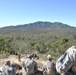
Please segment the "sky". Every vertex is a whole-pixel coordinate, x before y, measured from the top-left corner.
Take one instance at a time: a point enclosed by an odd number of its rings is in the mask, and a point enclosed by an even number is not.
[[[76,0],[0,0],[0,28],[3,27],[8,26],[12,26],[25,24],[32,23],[39,21],[43,21],[54,22],[61,22],[69,25],[72,26],[76,27]]]

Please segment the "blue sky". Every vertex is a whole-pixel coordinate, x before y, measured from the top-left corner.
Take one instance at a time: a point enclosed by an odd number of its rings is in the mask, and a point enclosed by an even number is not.
[[[76,20],[75,22],[76,18],[76,0],[0,0],[0,27],[3,27],[12,25],[16,25],[23,24],[32,23],[38,21],[42,21],[57,22],[61,22],[69,25],[74,26],[76,27]]]

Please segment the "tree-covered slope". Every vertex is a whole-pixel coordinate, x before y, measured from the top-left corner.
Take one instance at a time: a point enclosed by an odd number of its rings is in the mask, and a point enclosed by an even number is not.
[[[28,53],[32,51],[35,52],[33,51],[38,51],[38,52],[43,54],[47,54],[49,53],[55,57],[59,57],[67,48],[73,45],[76,45],[76,28],[74,27],[69,26],[69,25],[58,22],[50,23],[52,22],[34,22],[36,23],[32,23],[21,25],[11,26],[0,28],[0,40],[1,38],[0,43],[1,46],[0,49],[1,54],[2,52],[6,52],[10,50],[20,51],[24,53],[27,52],[28,52]]]

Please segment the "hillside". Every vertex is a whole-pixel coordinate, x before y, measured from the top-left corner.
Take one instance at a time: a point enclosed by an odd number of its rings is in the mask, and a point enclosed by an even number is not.
[[[51,54],[55,57],[53,58],[57,57],[56,58],[60,56],[67,48],[73,45],[76,45],[76,28],[74,27],[72,27],[66,24],[64,24],[60,22],[53,22],[55,23],[47,22],[43,22],[39,21],[39,22],[32,23],[21,25],[11,26],[0,28],[0,45],[4,46],[0,48],[1,51],[0,52],[3,53],[3,51],[6,52],[12,50],[19,51],[24,53],[37,52],[47,55],[47,54]]]

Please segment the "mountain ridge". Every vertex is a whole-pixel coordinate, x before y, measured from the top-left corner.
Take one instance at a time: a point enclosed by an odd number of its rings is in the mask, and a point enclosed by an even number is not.
[[[24,24],[13,26],[8,26],[0,28],[0,29],[7,28],[67,28],[65,27],[70,28],[76,28],[76,27],[70,26],[70,25],[59,22],[48,22],[44,21],[46,22],[40,21],[39,21],[32,23]]]

